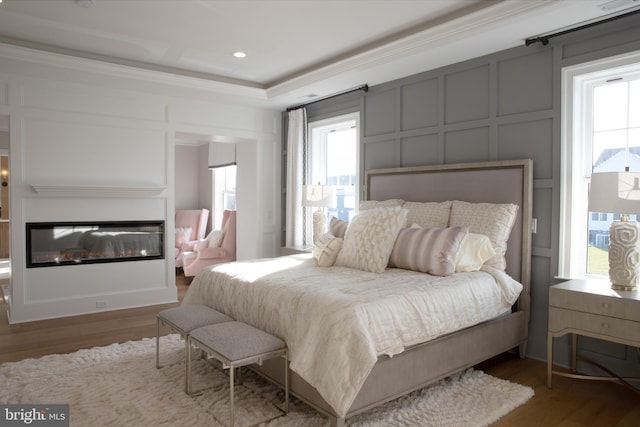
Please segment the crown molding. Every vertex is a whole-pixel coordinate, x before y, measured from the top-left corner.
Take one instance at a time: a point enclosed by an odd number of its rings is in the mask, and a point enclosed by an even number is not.
[[[84,58],[58,53],[49,52],[0,42],[0,57],[25,61],[37,64],[111,76],[141,80],[161,84],[222,94],[246,97],[258,100],[267,100],[265,89],[242,85],[154,70]]]
[[[519,2],[500,2],[467,15],[444,22],[424,30],[409,35],[405,37],[368,50],[364,52],[292,78],[267,88],[267,94],[269,99],[280,96],[286,95],[305,86],[312,85],[340,74],[354,70],[392,62],[399,58],[426,51],[430,47],[439,46],[462,39],[475,36],[479,31],[534,12],[560,6],[549,0],[531,0]]]

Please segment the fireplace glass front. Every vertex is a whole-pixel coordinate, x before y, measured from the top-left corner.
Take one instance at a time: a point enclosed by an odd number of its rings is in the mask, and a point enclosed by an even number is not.
[[[26,224],[26,248],[27,268],[98,263],[164,259],[164,221],[117,221],[115,222],[43,222]]]

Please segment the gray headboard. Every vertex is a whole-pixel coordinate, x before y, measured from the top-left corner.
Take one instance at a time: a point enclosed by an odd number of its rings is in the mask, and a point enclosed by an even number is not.
[[[525,294],[529,294],[531,259],[532,178],[532,159],[411,167],[367,170],[365,174],[365,200],[402,199],[406,201],[427,202],[438,202],[450,200],[458,200],[470,202],[505,203],[512,203],[519,206],[517,218],[507,244],[507,272],[525,286]]]

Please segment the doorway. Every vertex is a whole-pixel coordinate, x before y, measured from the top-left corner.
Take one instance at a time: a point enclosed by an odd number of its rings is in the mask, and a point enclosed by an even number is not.
[[[9,164],[9,115],[0,115],[0,284],[4,289],[8,284],[10,276],[10,241],[9,234],[10,226],[9,216],[10,212],[9,205],[9,188],[10,183]],[[3,292],[5,298],[8,292]]]

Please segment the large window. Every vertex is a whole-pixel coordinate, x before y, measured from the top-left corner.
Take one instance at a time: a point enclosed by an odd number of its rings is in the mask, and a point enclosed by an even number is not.
[[[325,210],[327,221],[333,216],[349,221],[354,215],[358,201],[358,127],[359,114],[355,113],[309,123],[310,159],[310,183],[318,183],[335,187],[336,193],[336,205]]]
[[[568,278],[585,277],[591,275],[608,275],[608,257],[609,229],[611,221],[621,218],[618,212],[588,212],[588,193],[591,174],[599,172],[620,172],[626,170],[640,173],[640,54],[623,56],[568,68],[563,73],[563,105],[562,184],[559,276]],[[631,215],[631,219],[635,220],[637,215]]]

